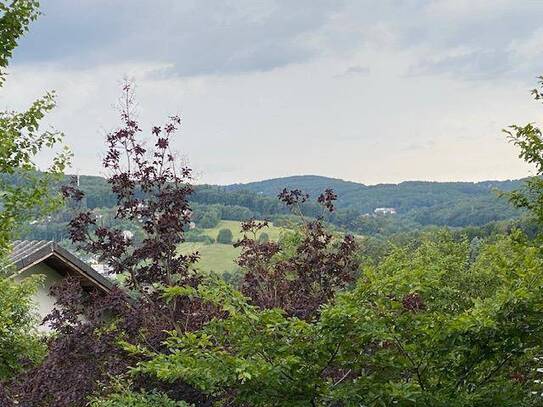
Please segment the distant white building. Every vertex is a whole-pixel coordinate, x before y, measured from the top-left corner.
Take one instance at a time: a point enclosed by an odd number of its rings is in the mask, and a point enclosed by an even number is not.
[[[381,207],[379,208],[375,208],[374,210],[374,214],[379,215],[385,215],[389,214],[393,215],[397,213],[395,208],[389,207]]]
[[[124,230],[122,233],[125,240],[129,240],[133,238],[134,237],[134,233],[132,231],[128,230]]]

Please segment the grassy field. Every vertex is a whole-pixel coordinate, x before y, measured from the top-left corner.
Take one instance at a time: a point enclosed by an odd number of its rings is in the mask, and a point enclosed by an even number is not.
[[[187,253],[197,251],[200,253],[201,258],[196,267],[204,271],[211,271],[219,273],[228,272],[233,272],[239,268],[234,261],[240,254],[240,248],[235,248],[229,244],[224,244],[216,243],[207,245],[199,242],[186,242],[181,247],[182,252]],[[202,229],[202,233],[216,239],[220,229],[231,229],[234,241],[242,236],[241,231],[240,222],[236,221],[221,221],[216,227],[208,229]],[[281,232],[284,229],[271,225],[267,228],[263,229],[263,232],[267,233],[271,240],[278,240]]]

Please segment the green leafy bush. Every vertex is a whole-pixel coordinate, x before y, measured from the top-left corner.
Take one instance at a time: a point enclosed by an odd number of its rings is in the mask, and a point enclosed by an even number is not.
[[[231,230],[223,228],[219,230],[216,241],[219,243],[224,244],[231,244],[233,240],[233,235]]]
[[[214,207],[206,208],[202,207],[198,212],[195,212],[194,220],[196,224],[199,228],[212,228],[217,226],[221,219],[221,214],[219,209]]]
[[[543,255],[539,248],[527,245],[518,234],[481,247],[480,254],[470,263],[470,242],[456,242],[448,232],[425,236],[417,247],[398,247],[377,266],[365,269],[354,290],[339,294],[334,303],[324,306],[318,319],[309,322],[290,317],[278,309],[263,310],[241,302],[231,294],[223,294],[229,317],[210,322],[201,331],[172,336],[168,342],[169,354],[158,354],[148,362],[140,364],[139,371],[153,374],[164,381],[183,380],[208,393],[231,397],[231,389],[235,389],[235,402],[255,406],[358,406],[494,406],[499,405],[532,406],[541,405],[540,389],[534,380],[539,379],[537,356],[541,354],[543,307]]]
[[[202,233],[201,231],[197,230],[190,230],[185,233],[185,241],[188,242],[200,242],[206,244],[212,244],[216,241],[210,236]]]
[[[33,365],[45,355],[45,345],[40,339],[35,327],[38,322],[33,313],[34,307],[31,296],[36,292],[37,283],[36,279],[26,279],[16,284],[10,279],[0,277],[0,380],[5,380],[22,371],[25,366]]]
[[[128,391],[124,391],[124,392],[112,394],[105,398],[93,400],[90,404],[91,407],[150,407],[148,406],[157,407],[189,407],[193,406],[184,402],[172,400],[165,395],[160,393],[144,393]]]
[[[269,242],[270,239],[268,233],[264,232],[263,232],[259,235],[258,240],[258,241],[260,244]]]

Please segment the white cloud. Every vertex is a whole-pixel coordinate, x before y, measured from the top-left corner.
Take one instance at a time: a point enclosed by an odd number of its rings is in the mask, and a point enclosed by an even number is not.
[[[46,15],[21,45],[12,74],[0,96],[0,105],[21,108],[48,89],[58,90],[59,106],[47,121],[64,131],[76,155],[75,166],[82,173],[98,173],[104,132],[117,124],[114,108],[120,81],[124,76],[136,77],[144,129],[174,113],[182,114],[184,121],[177,148],[188,157],[205,183],[232,183],[294,174],[315,173],[370,183],[400,181],[409,179],[470,180],[526,176],[528,169],[515,155],[515,149],[500,135],[500,129],[512,123],[537,119],[539,106],[530,102],[528,91],[540,60],[541,31],[538,27],[543,6],[534,8],[502,2],[493,10],[484,2],[454,2],[322,1],[316,2],[260,1],[256,2],[170,1],[101,2],[46,1]]]

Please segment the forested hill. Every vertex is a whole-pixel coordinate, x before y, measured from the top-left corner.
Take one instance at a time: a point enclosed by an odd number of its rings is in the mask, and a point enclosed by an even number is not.
[[[243,184],[234,184],[223,187],[227,191],[249,191],[264,195],[275,196],[284,188],[291,189],[299,188],[314,197],[327,188],[332,188],[338,195],[337,207],[355,209],[364,213],[370,212],[379,207],[394,207],[400,213],[420,208],[427,208],[445,205],[454,206],[463,203],[469,207],[499,201],[496,196],[496,191],[510,191],[523,185],[521,180],[470,182],[439,182],[409,181],[396,184],[379,184],[370,186],[345,180],[312,175],[293,176]]]
[[[244,190],[266,195],[275,196],[285,188],[290,189],[300,189],[312,196],[320,194],[324,189],[329,188],[333,189],[337,194],[343,198],[359,193],[362,189],[367,189],[368,187],[359,183],[333,178],[314,175],[303,175],[301,176],[292,176],[272,179],[261,181],[242,184],[233,184],[223,187],[227,191],[235,191]]]
[[[337,179],[318,176],[295,176],[250,183],[222,186],[198,185],[191,199],[195,214],[195,223],[212,227],[221,220],[243,220],[251,217],[270,219],[277,223],[283,220],[288,212],[276,197],[283,188],[292,189],[298,188],[310,194],[315,199],[325,188],[331,188],[338,194],[337,211],[326,219],[335,225],[360,234],[388,234],[432,225],[456,227],[481,226],[500,221],[505,221],[519,217],[520,212],[511,206],[506,199],[498,196],[498,191],[508,191],[521,187],[523,180],[471,182],[428,182],[412,181],[393,184],[366,185]],[[84,203],[89,209],[115,207],[116,200],[104,178],[92,176],[80,176],[80,184],[86,195]],[[314,204],[310,203],[303,206],[307,216],[319,216],[322,210]],[[395,208],[396,214],[389,216],[375,216],[375,208]],[[9,175],[9,183],[18,183],[17,178]]]
[[[518,211],[512,208],[506,200],[498,196],[498,191],[510,191],[521,187],[522,180],[470,182],[437,182],[409,181],[398,184],[387,184],[369,185],[320,176],[309,175],[279,178],[256,182],[223,186],[203,185],[197,186],[192,201],[197,204],[210,205],[214,204],[247,208],[257,215],[267,216],[285,212],[276,197],[283,188],[292,189],[298,188],[315,198],[327,188],[332,188],[338,195],[337,207],[361,215],[374,212],[376,208],[388,207],[395,208],[399,216],[408,216],[412,220],[423,225],[440,225],[455,226],[482,225],[492,221],[509,219],[518,215]],[[92,207],[111,207],[116,203],[104,179],[100,177],[81,176],[81,185],[87,196],[87,206]],[[308,207],[309,212],[315,208]]]

